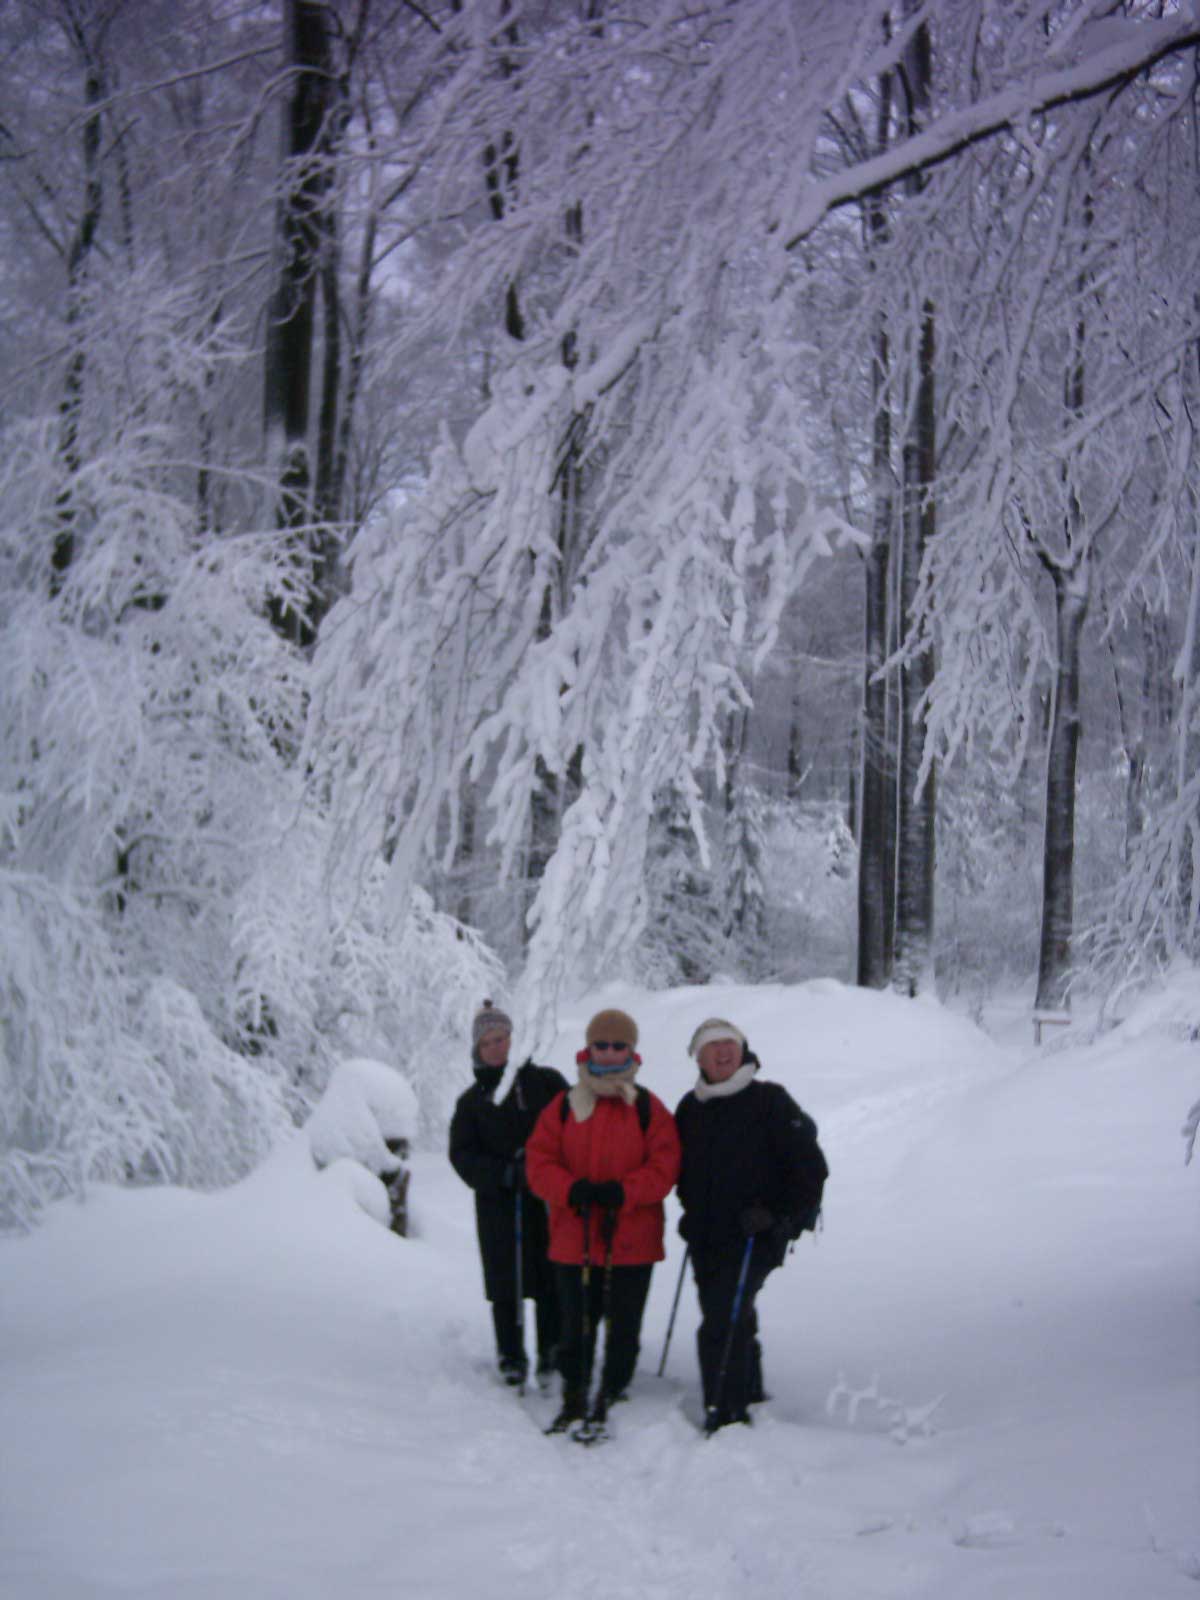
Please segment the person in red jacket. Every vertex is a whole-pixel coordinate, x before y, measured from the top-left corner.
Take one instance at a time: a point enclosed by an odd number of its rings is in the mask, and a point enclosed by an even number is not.
[[[606,1317],[607,1329],[597,1413],[602,1419],[609,1404],[622,1397],[633,1376],[640,1347],[640,1329],[654,1261],[664,1259],[664,1200],[679,1176],[680,1147],[673,1117],[659,1098],[634,1083],[640,1064],[637,1023],[621,1010],[609,1009],[593,1015],[586,1032],[587,1048],[578,1055],[578,1083],[546,1105],[526,1145],[526,1177],[528,1185],[549,1207],[549,1258],[555,1265],[560,1304],[559,1366],[563,1376],[562,1407],[552,1426],[556,1432],[585,1417],[598,1321]]]

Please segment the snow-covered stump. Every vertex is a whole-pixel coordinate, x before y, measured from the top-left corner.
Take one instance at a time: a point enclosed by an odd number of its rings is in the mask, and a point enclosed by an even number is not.
[[[395,1068],[367,1057],[347,1060],[336,1068],[324,1093],[304,1128],[314,1162],[320,1170],[349,1161],[378,1180],[372,1191],[365,1180],[354,1187],[361,1206],[401,1237],[407,1234],[410,1170],[407,1163],[418,1120],[417,1098],[411,1085]]]
[[[407,1203],[408,1191],[411,1173],[406,1161],[411,1150],[409,1138],[390,1138],[385,1141],[389,1152],[396,1158],[396,1168],[392,1173],[381,1176],[389,1201],[391,1230],[401,1237],[407,1236],[408,1212]]]

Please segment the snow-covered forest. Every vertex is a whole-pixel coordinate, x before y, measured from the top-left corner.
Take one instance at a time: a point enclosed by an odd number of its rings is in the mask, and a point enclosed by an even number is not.
[[[1178,0],[12,0],[0,10],[0,446],[0,1214],[18,1228],[90,1181],[215,1187],[242,1176],[315,1104],[338,1061],[361,1056],[400,1064],[417,1092],[422,1138],[441,1139],[470,1012],[485,993],[510,996],[523,1048],[547,1048],[565,997],[631,976],[647,987],[828,978],[980,1008],[1014,986],[1040,1014],[1126,1016],[1132,989],[1197,955],[1200,635],[1197,408],[1200,403],[1200,24]]]

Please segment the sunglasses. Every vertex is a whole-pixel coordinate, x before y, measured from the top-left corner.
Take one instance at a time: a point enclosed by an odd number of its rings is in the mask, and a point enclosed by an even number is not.
[[[622,1041],[610,1041],[596,1040],[592,1042],[592,1048],[599,1051],[618,1051],[622,1052],[628,1050],[628,1045]]]

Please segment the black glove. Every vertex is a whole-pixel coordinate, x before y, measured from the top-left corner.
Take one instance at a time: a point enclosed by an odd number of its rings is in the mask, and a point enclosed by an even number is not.
[[[744,1208],[739,1214],[738,1221],[744,1236],[748,1238],[767,1232],[776,1225],[775,1215],[765,1206],[757,1202]]]
[[[581,1212],[587,1208],[594,1202],[596,1186],[590,1180],[580,1178],[573,1183],[568,1193],[568,1205],[577,1212]]]
[[[592,1199],[593,1203],[607,1210],[616,1210],[623,1206],[625,1198],[624,1188],[620,1182],[615,1180],[611,1180],[592,1185]]]

